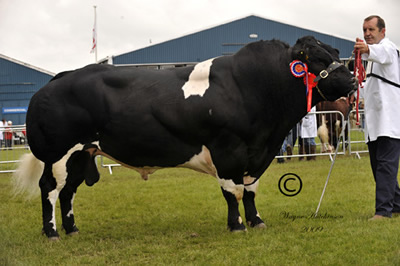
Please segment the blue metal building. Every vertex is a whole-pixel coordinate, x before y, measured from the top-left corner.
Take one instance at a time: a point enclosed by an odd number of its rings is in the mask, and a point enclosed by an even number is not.
[[[326,43],[339,50],[341,58],[346,58],[350,57],[355,43],[352,41],[325,34],[274,21],[257,16],[252,15],[240,19],[191,34],[123,54],[110,57],[104,61],[115,65],[138,64],[146,64],[181,63],[188,62],[193,63],[203,61],[207,59],[223,55],[233,54],[247,43],[259,40],[265,40],[278,39],[292,45],[296,42],[298,38],[308,35],[312,35],[323,42]]]
[[[8,121],[12,121],[14,125],[22,125],[25,123],[26,113],[30,100],[34,93],[47,83],[54,75],[54,73],[41,69],[6,56],[0,54],[0,107],[1,113],[0,120],[4,119]]]

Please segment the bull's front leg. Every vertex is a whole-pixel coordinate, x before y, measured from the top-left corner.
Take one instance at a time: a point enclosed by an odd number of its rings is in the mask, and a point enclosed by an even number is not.
[[[243,199],[243,205],[244,203],[246,221],[249,226],[256,228],[265,228],[266,226],[265,224],[261,218],[256,208],[255,202],[255,198],[257,191],[259,183],[259,179],[253,183],[246,185],[245,186],[244,194]]]
[[[53,175],[52,170],[52,164],[45,164],[44,170],[41,178],[39,184],[41,190],[42,210],[43,229],[43,233],[51,240],[59,240],[59,235],[56,228],[55,208],[56,202],[58,198],[59,192],[56,188],[57,184],[56,180]]]
[[[244,226],[243,221],[240,215],[239,210],[239,201],[243,198],[244,186],[243,184],[235,184],[232,180],[220,179],[219,178],[219,182],[224,196],[227,202],[228,206],[228,229],[233,232],[238,231],[246,231],[246,227]]]

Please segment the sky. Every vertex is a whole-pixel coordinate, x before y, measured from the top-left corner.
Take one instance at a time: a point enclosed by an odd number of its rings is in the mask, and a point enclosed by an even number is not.
[[[352,40],[358,37],[363,38],[362,25],[364,18],[370,15],[378,15],[385,19],[386,25],[386,36],[400,47],[400,0],[394,0],[283,0],[0,0],[0,54],[7,56],[54,73],[79,68],[95,62],[95,53],[90,53],[92,42],[92,33],[94,22],[94,6],[96,6],[98,47],[97,55],[99,60],[109,56],[121,54],[193,33],[251,15],[255,15],[280,22]]]

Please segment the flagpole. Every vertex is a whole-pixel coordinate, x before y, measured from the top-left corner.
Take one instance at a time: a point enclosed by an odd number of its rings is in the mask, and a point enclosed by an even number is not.
[[[97,63],[97,19],[96,8],[98,7],[94,6],[94,24],[96,37],[95,52],[95,63]]]
[[[94,7],[94,24],[92,34],[92,48],[90,52],[91,53],[95,53],[95,63],[97,63],[97,25],[96,10],[96,6],[92,6]]]

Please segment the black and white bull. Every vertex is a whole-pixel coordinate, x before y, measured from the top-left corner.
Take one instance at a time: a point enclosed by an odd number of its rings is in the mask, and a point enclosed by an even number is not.
[[[218,181],[228,205],[228,226],[231,231],[246,230],[239,212],[239,201],[243,201],[247,224],[252,227],[265,227],[254,201],[260,177],[273,160],[289,130],[306,114],[306,89],[302,78],[295,78],[288,67],[292,60],[300,60],[308,65],[308,70],[317,75],[332,63],[339,60],[338,51],[308,35],[300,39],[293,47],[277,40],[249,43],[234,55],[214,58],[189,67],[160,70],[141,69],[106,65],[90,65],[81,69],[59,74],[33,96],[27,115],[27,129],[28,139],[33,155],[23,161],[35,166],[40,172],[39,185],[41,189],[44,233],[51,239],[58,239],[55,218],[55,203],[59,197],[62,215],[62,225],[68,235],[77,232],[72,209],[73,201],[78,186],[85,180],[90,187],[100,179],[94,161],[95,155],[103,155],[138,171],[145,179],[157,169],[169,167],[186,167],[214,176]],[[347,95],[355,89],[353,76],[343,65],[319,81],[318,90],[314,88],[312,106],[323,99],[321,92],[329,101]],[[20,170],[17,174],[21,177],[34,174]]]
[[[348,135],[348,128],[343,124],[342,117],[346,122],[348,119],[348,115],[351,110],[352,106],[348,97],[342,97],[332,102],[328,101],[324,101],[320,102],[316,105],[316,111],[339,111],[342,115],[336,113],[318,114],[317,116],[318,136],[321,142],[321,152],[330,152],[334,151],[337,145],[343,126],[345,126],[345,129],[343,138],[346,143],[346,138]]]

